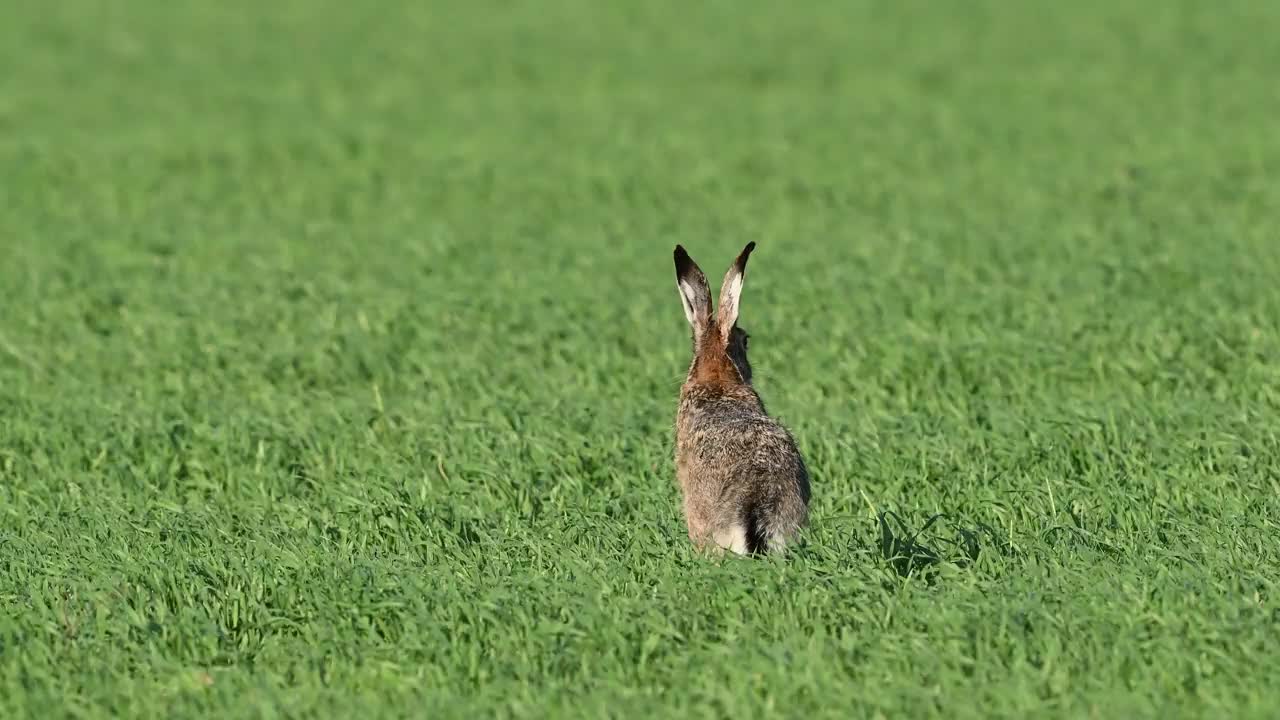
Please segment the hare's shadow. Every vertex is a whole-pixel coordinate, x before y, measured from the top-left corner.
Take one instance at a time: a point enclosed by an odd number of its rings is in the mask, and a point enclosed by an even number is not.
[[[889,509],[878,514],[881,554],[899,576],[923,576],[932,583],[939,565],[946,562],[963,567],[976,562],[984,549],[991,549],[1002,554],[1008,554],[1011,550],[1009,543],[1000,537],[994,529],[984,523],[976,523],[972,528],[959,525],[946,512],[932,515],[919,530],[912,531],[898,514]],[[953,537],[948,538],[937,533],[926,535],[941,520],[945,520],[953,532]],[[949,551],[944,553],[938,546],[946,546]]]

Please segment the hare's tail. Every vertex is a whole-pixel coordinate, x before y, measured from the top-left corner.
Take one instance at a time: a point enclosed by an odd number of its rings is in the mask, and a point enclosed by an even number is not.
[[[792,503],[789,498],[783,498],[780,503],[772,506],[762,503],[756,503],[744,508],[742,520],[744,530],[747,555],[783,554],[787,546],[795,537],[803,521],[797,514],[798,509],[791,507]]]
[[[775,495],[769,493],[742,507],[741,521],[748,555],[781,555],[786,552],[786,547],[797,539],[809,516],[809,508],[803,493],[780,492]]]
[[[745,532],[747,555],[762,555],[769,552],[769,542],[767,520],[759,502],[744,509],[742,521]]]

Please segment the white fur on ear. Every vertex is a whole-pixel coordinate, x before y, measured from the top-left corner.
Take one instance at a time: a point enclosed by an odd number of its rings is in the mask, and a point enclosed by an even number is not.
[[[677,284],[680,291],[682,303],[688,322],[696,329],[700,329],[706,318],[699,318],[696,310],[698,299],[698,293],[695,287],[685,279],[681,278]]]
[[[731,271],[730,277],[726,278],[721,294],[719,310],[719,324],[723,333],[727,334],[732,328],[736,322],[739,314],[739,303],[745,277],[740,273]]]
[[[732,329],[737,321],[739,313],[739,302],[744,282],[746,266],[750,255],[755,247],[755,242],[749,242],[735,260],[727,272],[723,281],[719,303],[718,316],[718,326],[726,342]]]
[[[712,310],[710,290],[704,275],[682,246],[677,245],[673,253],[678,288],[686,317],[692,327],[695,339],[699,338],[710,319]]]

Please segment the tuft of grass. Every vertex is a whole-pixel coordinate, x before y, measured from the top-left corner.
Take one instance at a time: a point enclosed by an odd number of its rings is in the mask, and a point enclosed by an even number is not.
[[[609,5],[578,0],[459,3],[68,3],[10,8],[0,34],[0,489],[0,717],[404,717],[1270,717],[1279,703],[1280,293],[1278,91],[1280,4],[1136,0],[1118,3],[657,2]],[[688,359],[688,333],[671,277],[670,248],[681,242],[707,268],[724,267],[747,239],[759,242],[741,309],[763,398],[797,436],[814,476],[813,522],[804,545],[786,559],[706,561],[687,547],[671,465],[674,402]]]

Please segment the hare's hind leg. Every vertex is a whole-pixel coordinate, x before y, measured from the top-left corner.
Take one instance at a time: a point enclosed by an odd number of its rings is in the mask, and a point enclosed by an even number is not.
[[[741,522],[725,520],[713,512],[706,512],[705,507],[691,499],[686,499],[684,510],[689,539],[699,549],[717,554],[727,550],[740,555],[749,554],[749,545],[747,529]]]
[[[804,526],[803,519],[792,517],[786,521],[767,528],[763,534],[763,550],[770,555],[785,555],[789,547],[798,544],[801,540],[801,536]]]
[[[734,523],[717,529],[713,534],[713,540],[718,547],[729,550],[739,555],[745,555],[749,553],[746,529],[742,524]]]
[[[767,554],[781,556],[786,554],[788,546],[794,538],[795,533],[772,533],[767,536],[765,543],[765,551]]]

